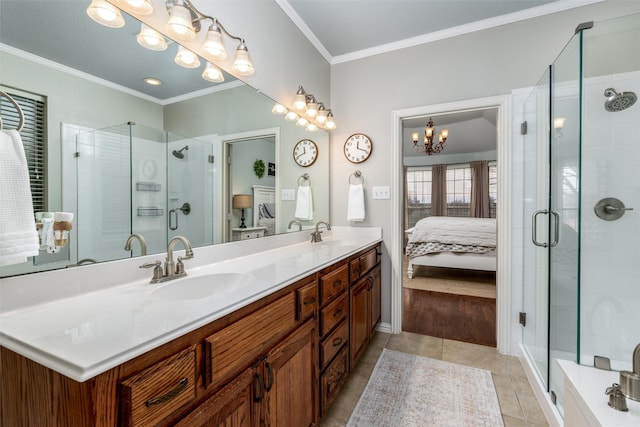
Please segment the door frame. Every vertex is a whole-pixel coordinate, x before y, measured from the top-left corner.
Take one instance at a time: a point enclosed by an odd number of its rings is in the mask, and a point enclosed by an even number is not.
[[[391,288],[391,333],[400,333],[402,329],[402,269],[403,253],[402,249],[403,227],[403,146],[402,123],[403,119],[424,115],[428,116],[444,113],[453,113],[467,110],[497,108],[497,139],[496,143],[498,171],[497,240],[497,276],[496,291],[497,297],[496,324],[497,350],[504,354],[512,354],[511,343],[511,313],[512,309],[511,276],[511,213],[512,195],[511,188],[512,170],[510,138],[511,134],[511,95],[498,96],[416,107],[392,111],[392,199],[392,221],[393,227],[390,234],[391,243],[389,249],[392,267]]]

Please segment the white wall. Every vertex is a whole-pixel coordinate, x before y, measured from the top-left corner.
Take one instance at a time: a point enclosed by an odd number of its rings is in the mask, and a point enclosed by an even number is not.
[[[345,139],[354,132],[364,132],[372,138],[374,145],[373,153],[368,161],[357,166],[365,177],[366,194],[370,195],[372,186],[391,185],[392,180],[389,162],[391,155],[392,126],[391,111],[399,109],[507,94],[516,88],[533,86],[549,64],[553,62],[572,35],[576,26],[584,21],[599,20],[640,11],[640,5],[635,2],[608,1],[559,13],[405,49],[332,66],[331,71],[331,93],[332,107],[342,124],[332,135],[331,176],[331,221],[337,225],[346,225],[346,194],[344,183],[356,167],[344,158],[342,150]],[[392,205],[388,200],[372,200],[368,197],[366,201],[367,217],[362,226],[382,226],[385,245],[389,245],[391,234],[399,231],[399,225],[391,223]],[[387,250],[383,255],[383,294],[382,322],[390,322],[390,288],[392,268]]]

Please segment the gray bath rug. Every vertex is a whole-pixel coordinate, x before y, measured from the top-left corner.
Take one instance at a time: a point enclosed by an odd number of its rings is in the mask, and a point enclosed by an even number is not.
[[[490,371],[384,349],[375,367],[367,385],[347,424],[348,427],[407,427],[411,426],[448,427],[503,427],[502,418],[493,380]]]

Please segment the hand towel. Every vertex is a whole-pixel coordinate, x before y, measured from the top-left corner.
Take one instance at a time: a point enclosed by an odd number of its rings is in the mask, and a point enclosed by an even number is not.
[[[296,201],[295,218],[299,220],[313,220],[314,215],[313,206],[312,194],[310,186],[298,186],[297,193]]]
[[[354,222],[359,222],[364,221],[365,217],[364,190],[363,184],[350,184],[349,189],[348,202],[347,221]]]
[[[27,257],[37,255],[39,246],[34,216],[28,169],[22,141],[19,133],[14,130],[0,130],[0,193],[3,199],[0,205],[0,265],[6,265],[27,262]]]

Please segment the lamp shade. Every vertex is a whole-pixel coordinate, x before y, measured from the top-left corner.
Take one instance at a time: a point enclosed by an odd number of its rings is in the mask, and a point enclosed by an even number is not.
[[[157,51],[161,51],[166,50],[168,45],[164,36],[155,30],[149,27],[144,24],[141,24],[141,30],[136,38],[139,44],[144,47],[151,50]]]
[[[175,58],[175,62],[179,65],[186,68],[198,68],[200,65],[199,57],[189,50],[180,45],[178,49],[178,52]]]
[[[113,28],[120,28],[124,26],[125,22],[118,8],[109,3],[105,0],[93,0],[87,9],[87,14],[95,21],[105,26]]]
[[[252,208],[252,196],[248,194],[238,194],[233,196],[233,200],[232,205],[234,209],[245,209]]]
[[[191,13],[184,4],[176,3],[171,8],[169,15],[169,19],[166,26],[166,29],[169,34],[179,40],[193,40],[197,37],[192,22]]]
[[[202,78],[208,81],[219,83],[224,81],[224,77],[222,71],[218,67],[214,65],[209,62],[208,61],[206,67],[202,75]]]
[[[205,41],[203,45],[203,49],[207,52],[208,56],[216,60],[224,60],[227,58],[227,54],[222,37],[221,31],[218,26],[214,24],[215,25],[211,25],[207,33]]]
[[[253,65],[249,56],[249,52],[244,43],[241,43],[236,50],[235,58],[233,63],[232,68],[238,75],[245,76],[249,76],[254,74],[254,70]]]

